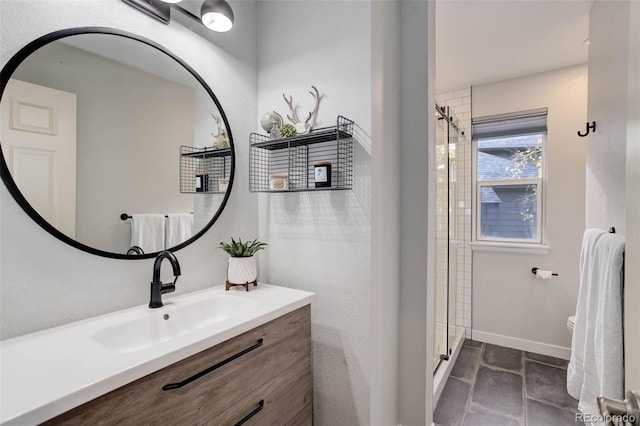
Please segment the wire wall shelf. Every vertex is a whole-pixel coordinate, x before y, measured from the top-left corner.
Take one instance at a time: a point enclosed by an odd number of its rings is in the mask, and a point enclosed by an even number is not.
[[[354,121],[338,115],[336,125],[312,130],[309,134],[297,135],[290,137],[271,140],[270,136],[254,133],[250,134],[250,168],[249,184],[251,192],[291,192],[329,190],[347,190],[352,188],[353,172],[353,131]],[[316,164],[330,164],[330,185],[316,187],[315,174]]]
[[[203,148],[197,148],[189,146],[180,146],[180,193],[218,193],[225,194],[227,189],[231,170],[231,148],[217,149],[211,147]]]

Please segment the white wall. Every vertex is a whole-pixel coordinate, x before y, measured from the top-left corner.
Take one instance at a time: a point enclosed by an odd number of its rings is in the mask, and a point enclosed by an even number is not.
[[[619,233],[625,234],[625,173],[627,105],[625,101],[628,83],[627,75],[628,69],[627,61],[628,55],[629,1],[595,1],[591,10],[589,30],[590,43],[589,48],[589,59],[588,120],[597,122],[597,130],[586,138],[587,152],[587,173],[586,226],[604,229],[614,226]]]
[[[219,35],[220,44],[207,41],[175,22],[166,26],[140,13],[122,2],[112,0],[72,1],[3,0],[0,4],[0,56],[3,65],[25,44],[40,36],[59,29],[81,26],[105,26],[129,31],[157,41],[191,65],[208,83],[221,102],[228,116],[237,147],[237,172],[233,190],[227,207],[216,224],[204,237],[176,254],[181,263],[183,276],[178,280],[176,294],[181,294],[224,283],[226,271],[226,255],[215,247],[230,235],[257,236],[257,203],[254,195],[248,193],[247,165],[248,161],[248,133],[255,128],[257,112],[257,71],[254,59],[257,55],[257,6],[255,2],[242,2],[233,6],[244,19],[238,20],[233,32]],[[7,338],[135,305],[147,303],[153,260],[116,260],[97,257],[68,246],[48,234],[26,216],[2,184],[0,191],[0,260],[1,338]]]
[[[472,111],[474,117],[519,111],[544,107],[548,107],[546,165],[547,169],[546,190],[546,243],[551,247],[547,254],[518,253],[513,250],[494,252],[475,250],[473,256],[473,338],[561,357],[569,357],[570,336],[566,327],[567,317],[575,312],[579,282],[579,259],[584,223],[585,181],[585,140],[577,136],[577,130],[583,128],[586,120],[587,92],[587,66],[578,66],[521,78],[472,87]],[[560,275],[549,281],[537,280],[531,272],[533,266],[552,270]]]
[[[314,419],[316,424],[369,424],[370,373],[371,235],[370,219],[371,175],[371,3],[355,1],[334,2],[306,2],[264,1],[259,4],[262,23],[260,37],[258,113],[255,117],[256,128],[263,113],[274,109],[285,118],[289,112],[281,94],[291,95],[298,106],[298,116],[303,117],[313,108],[313,100],[308,92],[313,83],[322,95],[316,122],[317,127],[335,125],[338,113],[356,121],[354,179],[354,190],[273,194],[263,194],[259,197],[260,215],[260,239],[270,245],[260,256],[260,278],[265,281],[316,292],[317,297],[312,308],[312,324],[314,375]]]

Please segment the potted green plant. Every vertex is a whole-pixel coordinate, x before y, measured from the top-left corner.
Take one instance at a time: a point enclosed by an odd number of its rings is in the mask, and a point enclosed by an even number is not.
[[[240,238],[236,241],[231,237],[231,243],[220,242],[220,246],[230,257],[228,262],[226,288],[228,291],[232,286],[241,285],[248,291],[249,284],[257,285],[257,268],[254,255],[259,251],[264,249],[267,244],[256,240],[243,242]]]
[[[291,124],[285,124],[280,130],[282,137],[288,137],[295,136],[297,133],[296,128]]]

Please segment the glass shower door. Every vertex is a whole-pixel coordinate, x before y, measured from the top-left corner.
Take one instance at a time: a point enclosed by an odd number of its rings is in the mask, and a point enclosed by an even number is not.
[[[449,258],[449,179],[448,118],[445,110],[436,105],[436,163],[436,285],[434,303],[435,316],[434,343],[434,370],[437,368],[442,359],[446,359],[449,353],[448,330],[449,302],[448,270]]]
[[[458,303],[457,285],[458,279],[457,275],[458,271],[458,234],[459,230],[457,213],[458,209],[457,162],[457,151],[460,135],[458,122],[454,114],[447,108],[447,114],[449,118],[448,129],[448,167],[449,171],[448,178],[448,249],[447,256],[448,262],[447,266],[448,274],[448,322],[447,326],[448,346],[448,355],[451,355],[452,349],[461,329],[458,324],[457,311]]]
[[[449,107],[445,108],[436,105],[437,128],[436,133],[436,207],[437,211],[436,220],[437,225],[436,244],[436,286],[434,306],[435,314],[434,345],[434,371],[442,360],[448,360],[455,342],[462,330],[461,324],[458,324],[457,311],[458,306],[457,281],[458,229],[457,206],[457,151],[461,129],[457,119]]]

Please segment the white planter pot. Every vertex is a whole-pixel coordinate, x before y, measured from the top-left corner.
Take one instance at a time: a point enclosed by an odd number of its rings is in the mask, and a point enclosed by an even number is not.
[[[255,257],[230,257],[228,263],[227,276],[227,280],[229,283],[242,285],[244,284],[251,283],[257,280],[257,269]]]

